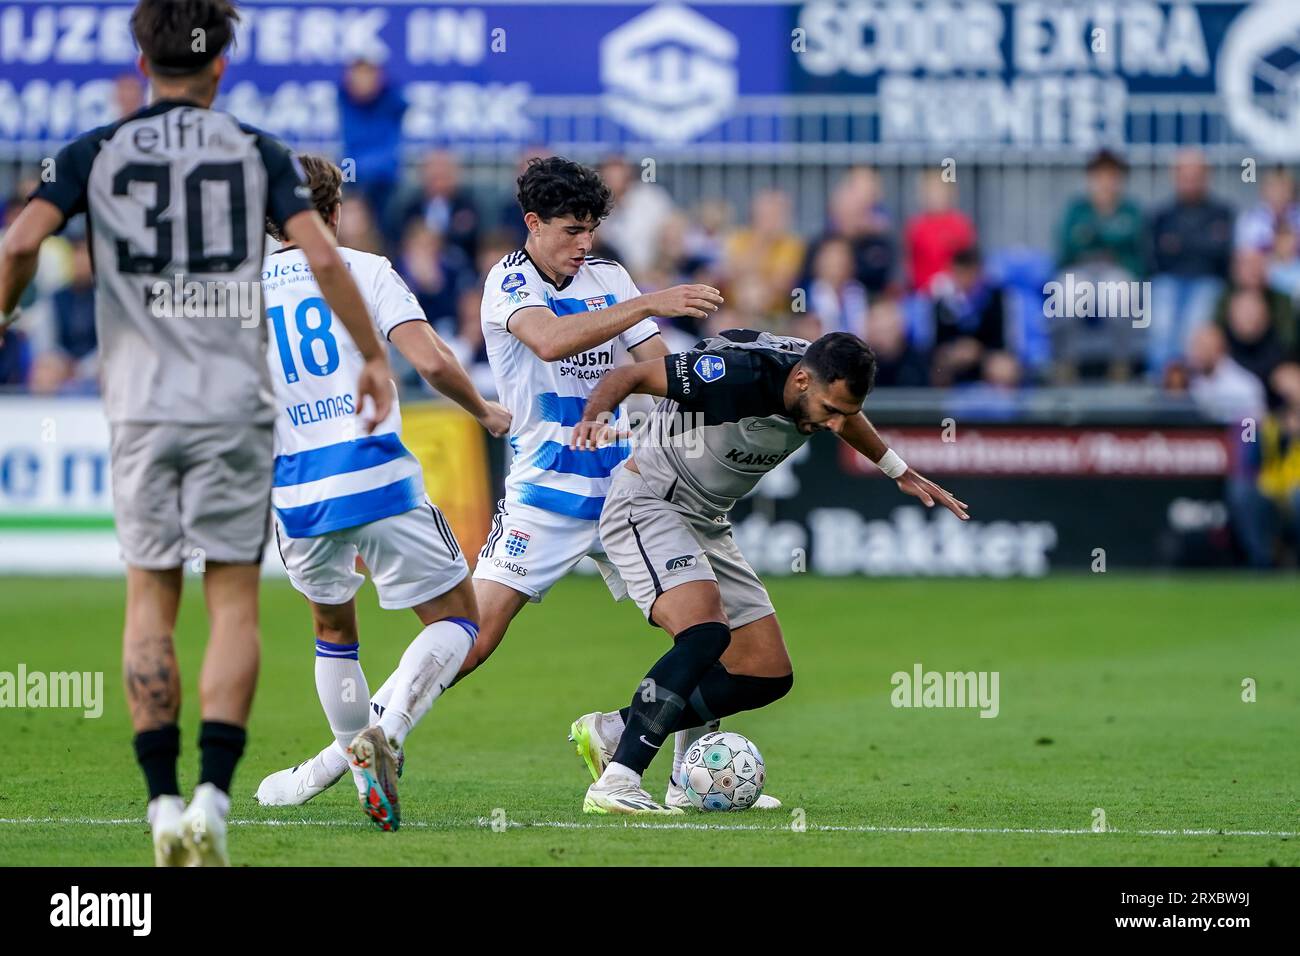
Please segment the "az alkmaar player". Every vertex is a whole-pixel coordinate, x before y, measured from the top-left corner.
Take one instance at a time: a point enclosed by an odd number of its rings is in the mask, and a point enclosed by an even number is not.
[[[789,692],[794,677],[780,626],[766,588],[738,549],[727,516],[734,504],[814,433],[828,430],[878,465],[904,491],[931,507],[939,503],[965,521],[966,505],[913,470],[888,448],[860,409],[874,382],[876,359],[867,345],[849,333],[833,332],[814,341],[736,329],[698,343],[695,350],[614,370],[594,391],[570,440],[577,451],[598,455],[615,408],[632,392],[664,398],[634,436],[634,452],[616,472],[599,522],[602,544],[647,620],[670,635],[674,645],[645,676],[655,694],[637,693],[623,715],[627,729],[611,753],[583,753],[595,779],[584,798],[584,813],[678,814],[686,800],[659,806],[642,786],[642,774],[670,732],[772,703]]]
[[[369,436],[356,437],[353,422],[355,398],[348,387],[362,358],[345,331],[335,327],[303,253],[290,243],[266,257],[261,280],[272,334],[266,354],[277,399],[273,501],[277,544],[292,583],[310,603],[316,638],[316,687],[336,743],[320,770],[338,780],[351,759],[365,813],[384,831],[397,830],[402,815],[397,791],[398,755],[407,736],[458,673],[478,631],[478,611],[466,561],[446,518],[425,494],[420,464],[402,443],[399,403]],[[435,389],[458,403],[497,438],[509,431],[509,411],[480,397],[459,362],[430,326],[416,299],[385,257],[340,247],[380,331]],[[383,714],[372,727],[369,687],[359,661],[355,596],[365,578],[354,569],[358,554],[366,562],[384,609],[410,608],[423,625],[382,690]],[[342,206],[342,171],[323,157],[300,156],[315,207],[332,232],[337,234]],[[263,780],[256,796],[264,805],[283,805],[312,783],[311,765],[276,772]],[[284,239],[273,222],[267,225],[274,238]]]
[[[510,440],[514,454],[503,498],[472,577],[480,615],[478,637],[461,669],[461,678],[484,662],[500,644],[513,619],[528,602],[540,602],[549,589],[588,555],[595,558],[616,597],[624,595],[622,584],[604,557],[596,525],[612,473],[629,451],[625,444],[594,455],[568,449],[569,433],[581,418],[587,396],[626,351],[637,361],[660,360],[668,354],[652,317],[684,315],[703,321],[723,302],[716,288],[687,284],[643,296],[619,263],[589,256],[597,226],[612,210],[611,192],[592,169],[558,157],[533,160],[519,178],[517,197],[529,235],[523,248],[503,258],[487,275],[481,312],[484,335],[499,394],[513,417]],[[327,788],[343,774],[326,772],[329,746],[298,771],[313,778],[285,803],[302,804]],[[384,712],[382,689],[371,705],[375,714]],[[617,741],[617,727],[606,726],[606,737]]]
[[[79,212],[86,212],[94,261],[96,326],[101,350],[105,409],[110,428],[115,527],[127,569],[123,667],[136,756],[149,790],[148,814],[157,865],[225,865],[230,783],[243,753],[259,662],[258,583],[271,489],[274,408],[265,357],[266,332],[259,300],[255,315],[230,314],[232,294],[259,281],[268,215],[301,248],[338,323],[349,330],[362,356],[351,366],[356,398],[370,397],[378,419],[387,416],[392,390],[388,360],[350,273],[312,206],[291,154],[277,141],[213,109],[238,15],[230,0],[140,0],[131,16],[132,34],[141,52],[137,65],[151,84],[150,106],[71,141],[55,158],[53,172],[6,232],[0,252],[0,330],[11,320],[19,298],[34,274],[41,242]],[[183,563],[197,552],[205,556],[203,583],[210,629],[199,684],[200,774],[188,807],[181,796],[178,781],[180,682],[173,637],[183,586]],[[173,301],[172,284],[183,276],[213,290],[200,315],[190,313],[189,281],[184,303]]]

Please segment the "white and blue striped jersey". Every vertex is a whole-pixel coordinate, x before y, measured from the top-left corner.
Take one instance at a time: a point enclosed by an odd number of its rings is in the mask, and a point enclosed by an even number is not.
[[[334,320],[301,250],[287,249],[266,256],[262,273],[262,289],[269,330],[267,358],[276,400],[275,451],[272,504],[287,536],[295,538],[313,537],[399,514],[424,505],[425,495],[421,465],[400,441],[401,415],[395,395],[390,415],[368,435],[362,434],[355,392],[364,362],[342,323]],[[386,258],[341,247],[340,251],[382,336],[406,321],[426,321],[417,300]]]
[[[543,306],[558,315],[592,312],[640,295],[624,267],[610,260],[588,257],[576,275],[556,285],[541,272],[523,249],[506,256],[487,275],[481,309],[482,329],[500,400],[513,414],[510,442],[515,454],[505,486],[506,501],[592,521],[599,517],[612,472],[631,452],[627,442],[592,451],[572,451],[568,446],[572,428],[581,420],[587,399],[604,374],[624,358],[626,351],[648,340],[659,331],[654,321],[647,319],[595,349],[554,362],[544,362],[509,330],[510,316],[524,308]],[[618,428],[627,430],[626,412],[620,406]]]

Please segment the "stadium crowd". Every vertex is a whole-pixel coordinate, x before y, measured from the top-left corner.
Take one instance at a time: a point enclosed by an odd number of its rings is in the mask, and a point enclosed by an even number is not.
[[[1082,191],[1064,208],[1053,251],[998,250],[981,246],[978,225],[960,208],[958,187],[937,168],[922,175],[906,221],[897,222],[886,212],[879,175],[866,165],[847,169],[829,192],[821,232],[806,236],[795,230],[791,196],[777,188],[759,191],[744,210],[713,199],[685,209],[661,183],[643,181],[640,167],[615,155],[597,164],[615,197],[614,212],[599,230],[595,253],[622,261],[644,292],[684,282],[704,282],[722,289],[727,301],[707,329],[683,319],[666,319],[662,328],[671,349],[686,348],[711,329],[753,327],[812,338],[831,330],[852,331],[872,345],[879,359],[878,385],[953,388],[954,407],[987,420],[1013,417],[1024,389],[1042,384],[1145,382],[1190,397],[1210,418],[1258,422],[1259,440],[1246,445],[1228,495],[1242,547],[1253,565],[1271,564],[1274,537],[1284,523],[1300,541],[1300,203],[1293,173],[1281,167],[1261,172],[1256,203],[1236,210],[1210,192],[1207,161],[1192,149],[1179,154],[1171,168],[1171,199],[1145,211],[1126,193],[1127,165],[1120,155],[1104,149],[1089,159]],[[495,262],[524,243],[523,223],[506,183],[493,195],[467,189],[456,154],[433,150],[414,168],[404,171],[398,151],[404,105],[378,68],[359,62],[348,69],[339,92],[344,154],[356,177],[344,203],[339,240],[344,245],[389,256],[439,333],[453,346],[484,393],[494,392],[478,318],[484,277]],[[47,241],[31,300],[0,349],[0,390],[41,395],[95,393],[96,345],[91,268],[84,221],[74,221],[61,237]],[[1085,284],[1122,284],[1133,289],[1127,307],[1109,315],[1096,294],[1092,314],[1053,314],[1046,290],[1061,281],[1067,301]],[[28,179],[15,189],[0,212],[0,228],[15,215],[36,182]],[[137,82],[123,80],[117,88],[118,108],[128,114],[142,101]],[[404,391],[427,388],[410,368],[399,370]]]

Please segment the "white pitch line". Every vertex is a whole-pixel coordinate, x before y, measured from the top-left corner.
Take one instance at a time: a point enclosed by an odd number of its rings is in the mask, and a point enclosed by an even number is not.
[[[833,833],[1016,835],[1098,835],[1102,833],[1149,837],[1258,837],[1288,839],[1300,837],[1300,832],[1290,831],[1193,829],[1112,829],[1097,831],[1087,828],[993,828],[934,826],[807,825],[806,831]],[[506,821],[508,829],[531,829],[596,830],[626,828],[659,830],[732,831],[753,832],[792,832],[790,825],[772,826],[741,824],[630,821],[599,823],[564,821]],[[70,825],[93,826],[147,826],[145,819],[121,818],[87,818],[29,817],[25,818],[0,818],[0,825]],[[287,819],[232,819],[228,825],[240,827],[315,827],[357,829],[368,829],[370,825],[362,821]],[[493,820],[480,818],[472,824],[440,824],[423,821],[403,821],[402,829],[480,829],[493,827]]]

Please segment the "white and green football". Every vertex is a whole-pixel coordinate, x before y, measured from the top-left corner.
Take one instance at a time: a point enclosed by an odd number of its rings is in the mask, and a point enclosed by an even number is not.
[[[757,747],[745,737],[737,733],[723,731],[705,734],[691,745],[684,758],[681,774],[687,796],[693,806],[701,810],[720,811],[745,810],[754,804],[762,792],[765,779],[764,761]]]

